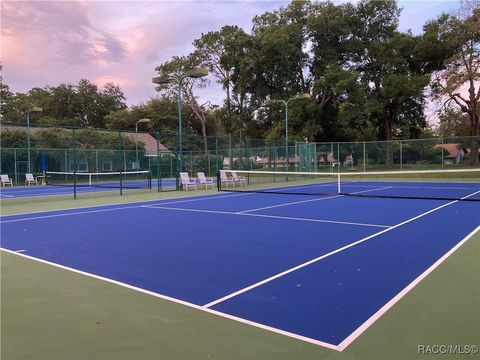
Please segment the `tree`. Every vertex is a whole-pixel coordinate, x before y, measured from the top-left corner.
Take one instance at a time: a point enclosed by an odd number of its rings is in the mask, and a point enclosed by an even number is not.
[[[442,137],[465,137],[471,135],[471,127],[470,118],[467,114],[456,108],[449,107],[444,109],[439,115],[439,121],[438,134]]]
[[[27,148],[28,144],[27,136],[28,138],[27,131],[19,130],[10,130],[6,131],[2,131],[0,134],[0,142],[3,148],[16,148],[20,149],[23,148]],[[35,143],[32,138],[31,145],[33,147]]]
[[[208,150],[207,129],[206,120],[207,122],[206,109],[207,103],[203,104],[198,104],[198,99],[195,95],[196,89],[205,87],[208,82],[208,78],[195,78],[185,77],[187,71],[200,66],[201,61],[198,53],[195,52],[185,57],[174,57],[172,60],[157,66],[155,70],[159,73],[160,77],[172,79],[172,81],[166,84],[162,84],[157,87],[157,90],[161,91],[163,90],[167,92],[167,96],[174,99],[178,93],[178,85],[181,78],[182,80],[182,98],[184,102],[190,109],[201,124],[201,129],[204,141],[204,150],[206,154]],[[191,128],[188,123],[188,118],[187,116],[186,128]]]
[[[480,7],[477,2],[465,3],[463,10],[469,14],[463,17],[452,16],[439,18],[436,23],[430,25],[436,27],[439,37],[443,36],[455,39],[457,47],[455,53],[443,62],[443,69],[436,73],[431,85],[434,97],[438,99],[446,99],[445,106],[457,106],[463,113],[467,114],[470,120],[470,136],[480,137],[480,19]],[[472,156],[468,157],[472,165],[479,165],[479,147],[478,138],[470,143]],[[443,26],[438,26],[439,22]]]
[[[10,90],[8,85],[3,82],[3,79],[4,78],[0,77],[0,120],[3,120],[4,118],[5,113],[8,112],[8,108],[5,108],[5,105],[9,103],[12,99],[14,95]]]
[[[79,80],[78,85],[64,84],[54,87],[34,88],[25,93],[12,94],[6,85],[2,85],[2,116],[2,120],[10,122],[26,123],[27,115],[32,106],[40,106],[44,110],[32,119],[31,123],[65,126],[75,126],[104,128],[106,123],[105,118],[110,112],[126,108],[125,98],[120,88],[116,85],[108,83],[101,90],[87,79]]]
[[[429,74],[418,66],[417,62],[412,60],[412,53],[418,40],[409,33],[398,33],[397,28],[400,11],[394,1],[368,1],[364,0],[357,5],[351,28],[353,36],[351,43],[351,50],[350,60],[354,65],[356,71],[360,74],[359,79],[365,93],[360,112],[369,119],[377,129],[383,132],[383,139],[388,141],[386,162],[387,166],[393,166],[393,156],[391,142],[393,136],[404,136],[403,130],[408,129],[409,135],[416,129],[418,134],[426,125],[423,110],[424,95],[423,91],[428,83]]]
[[[213,76],[222,87],[226,93],[225,104],[225,110],[220,117],[215,117],[224,121],[224,127],[227,131],[229,138],[229,149],[230,163],[232,163],[232,136],[233,132],[239,129],[241,134],[241,126],[238,121],[233,120],[239,118],[239,115],[247,111],[246,106],[246,89],[244,85],[245,75],[245,67],[248,57],[248,53],[251,46],[251,36],[247,35],[242,29],[236,26],[223,26],[220,31],[205,33],[198,39],[194,41],[197,53],[201,62],[201,66],[208,68]]]

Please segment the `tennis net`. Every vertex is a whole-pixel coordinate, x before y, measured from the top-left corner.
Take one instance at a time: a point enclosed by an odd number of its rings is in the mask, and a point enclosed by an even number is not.
[[[86,173],[88,172],[64,172],[46,171],[46,181],[47,185],[65,186],[88,187],[113,188],[134,189],[151,189],[152,183],[150,171],[136,171],[114,172]]]
[[[336,195],[387,198],[425,199],[448,200],[480,201],[480,169],[455,169],[450,170],[391,171],[387,172],[288,172],[228,170],[221,170],[218,175],[217,184],[219,191],[251,192],[278,194],[313,195],[325,196]]]

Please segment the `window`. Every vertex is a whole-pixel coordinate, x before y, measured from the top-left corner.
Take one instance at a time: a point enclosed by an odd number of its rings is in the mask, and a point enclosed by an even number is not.
[[[102,171],[107,172],[108,172],[112,171],[113,167],[112,161],[110,160],[108,161],[103,161],[102,164]]]
[[[88,172],[88,163],[86,159],[79,159],[77,162],[77,172]],[[70,172],[73,172],[74,170],[74,162],[70,162],[69,166]]]

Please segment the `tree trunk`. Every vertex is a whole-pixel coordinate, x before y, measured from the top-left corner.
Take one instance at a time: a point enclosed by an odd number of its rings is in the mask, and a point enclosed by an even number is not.
[[[480,163],[480,156],[479,152],[480,144],[479,145],[480,140],[479,135],[480,137],[480,125],[479,118],[478,114],[474,111],[469,114],[471,118],[472,128],[471,135],[473,136],[470,144],[469,165],[477,167]]]
[[[199,105],[196,100],[191,89],[191,88],[186,91],[186,96],[188,103],[189,106],[193,112],[197,117],[201,123],[205,155],[209,154],[208,153],[208,144],[206,124],[206,119],[205,112],[202,106]]]

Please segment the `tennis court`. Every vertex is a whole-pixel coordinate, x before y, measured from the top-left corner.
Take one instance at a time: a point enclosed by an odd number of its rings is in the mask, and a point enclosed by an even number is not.
[[[73,185],[66,183],[64,184],[29,186],[5,187],[0,188],[0,199],[9,199],[50,196],[67,195],[73,195]],[[91,184],[79,184],[75,190],[78,194],[119,191],[119,186],[118,181],[104,181],[102,182],[95,182]],[[127,182],[122,184],[124,190],[148,189],[150,187],[154,189],[158,187],[158,179],[152,179],[150,184],[145,180],[130,180]],[[176,184],[176,179],[161,179],[161,187],[164,189],[174,189]]]
[[[299,195],[295,185],[283,188],[293,194],[255,192],[233,193],[224,192],[206,196],[8,216],[2,217],[2,248],[7,250],[141,291],[191,307],[339,351],[343,350],[412,288],[480,228],[480,203],[469,199],[479,200],[480,186],[478,182],[456,183],[450,191],[443,186],[442,195],[449,194],[454,200],[424,199],[367,198],[342,195]],[[416,189],[419,198],[438,183],[401,183],[401,188]],[[366,184],[391,191],[393,184]]]

